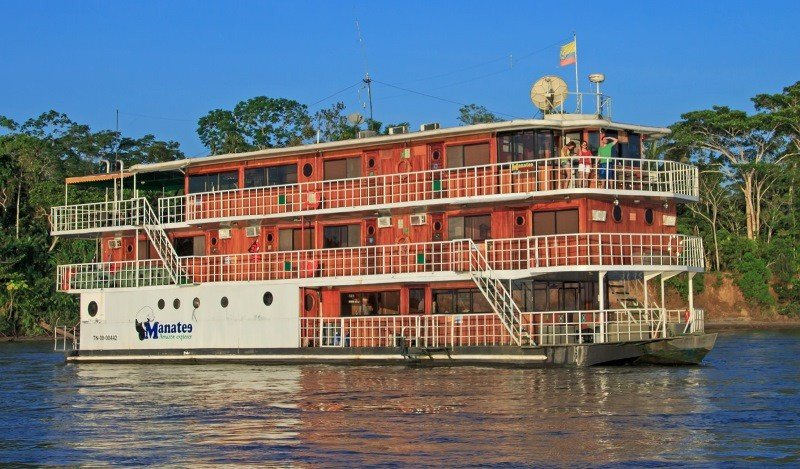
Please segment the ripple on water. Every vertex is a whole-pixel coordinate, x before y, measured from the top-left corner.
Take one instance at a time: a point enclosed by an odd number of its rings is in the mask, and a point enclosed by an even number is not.
[[[0,463],[59,464],[168,464],[367,465],[588,465],[623,464],[639,466],[677,463],[712,464],[735,461],[797,463],[800,452],[800,334],[794,330],[721,334],[716,349],[701,367],[636,367],[530,370],[465,367],[427,369],[396,367],[193,365],[68,365],[44,343],[2,344],[0,356]]]

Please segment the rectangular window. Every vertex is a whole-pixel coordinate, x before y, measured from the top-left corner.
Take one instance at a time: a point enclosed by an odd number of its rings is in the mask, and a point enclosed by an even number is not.
[[[352,225],[328,226],[324,227],[323,232],[323,248],[354,247],[360,246],[361,236],[361,228],[360,224],[350,224]]]
[[[425,288],[409,288],[409,301],[408,310],[410,314],[424,314],[425,310]]]
[[[641,158],[641,138],[640,134],[634,133],[627,133],[624,143],[621,139],[619,143],[621,158],[630,158],[637,159]]]
[[[341,313],[342,316],[356,316],[385,315],[399,315],[400,291],[385,291],[383,292],[343,292],[340,297]]]
[[[323,172],[324,180],[333,180],[355,178],[361,177],[361,161],[360,157],[349,158],[324,161],[323,168]]]
[[[571,209],[571,210],[551,211],[533,212],[533,235],[536,236],[577,233],[579,232],[579,218],[577,209]]]
[[[491,215],[476,215],[478,216],[455,217],[448,218],[449,240],[462,239],[471,239],[476,242],[481,242],[491,238]]]
[[[209,192],[234,189],[238,188],[238,171],[227,171],[229,172],[214,173],[189,176],[189,193]]]
[[[479,144],[460,145],[448,146],[446,150],[447,160],[447,166],[452,168],[459,167],[486,165],[490,164],[490,148],[489,143],[477,143]]]
[[[536,135],[536,158],[552,158],[554,155],[554,143],[553,132],[549,130],[539,130]]]
[[[282,251],[303,250],[310,250],[315,249],[314,242],[314,228],[298,229],[280,229],[278,235],[278,250]]]
[[[491,308],[488,302],[481,292],[477,289],[460,289],[456,290],[436,290],[433,292],[434,310],[434,314],[455,314],[486,313],[491,312]]]
[[[286,165],[274,166],[259,168],[251,168],[245,170],[245,187],[259,187],[292,184],[297,183],[297,164]]]
[[[498,137],[498,162],[502,163],[524,161],[528,161],[539,158],[552,158],[555,154],[555,140],[553,131],[549,130],[524,130],[504,134]]]

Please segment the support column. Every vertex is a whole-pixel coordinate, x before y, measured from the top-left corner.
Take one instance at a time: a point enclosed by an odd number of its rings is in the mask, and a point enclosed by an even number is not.
[[[693,296],[693,278],[696,273],[694,272],[687,272],[688,276],[688,305],[690,317],[690,332],[696,332],[695,319],[695,314]]]
[[[599,307],[600,329],[600,342],[606,342],[606,321],[605,302],[605,281],[606,271],[598,271],[598,301]]]
[[[668,318],[665,300],[665,281],[679,274],[681,272],[662,272],[660,279],[660,291],[662,314],[664,319],[662,331],[663,337],[667,338],[667,331],[666,326],[669,318]]]

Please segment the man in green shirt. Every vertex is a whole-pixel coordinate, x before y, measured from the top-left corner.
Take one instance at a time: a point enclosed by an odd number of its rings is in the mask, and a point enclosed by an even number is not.
[[[608,187],[608,181],[614,179],[614,172],[611,160],[613,147],[618,143],[618,139],[607,136],[606,135],[603,139],[603,144],[598,148],[599,166],[599,177],[606,180],[606,187]]]

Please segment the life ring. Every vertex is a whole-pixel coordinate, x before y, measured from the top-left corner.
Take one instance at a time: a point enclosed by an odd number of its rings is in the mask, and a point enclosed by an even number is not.
[[[321,200],[320,193],[316,191],[312,191],[307,194],[305,203],[306,209],[315,209],[319,207]]]
[[[397,172],[400,176],[401,181],[406,181],[408,178],[408,173],[411,172],[412,168],[411,162],[407,159],[401,159],[398,163],[396,168]]]

